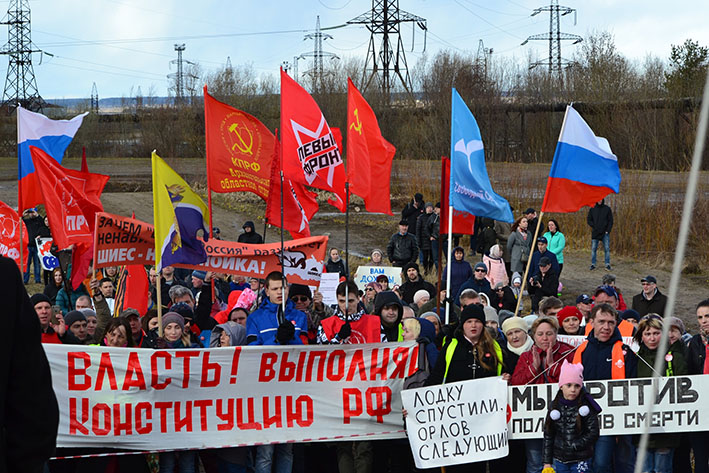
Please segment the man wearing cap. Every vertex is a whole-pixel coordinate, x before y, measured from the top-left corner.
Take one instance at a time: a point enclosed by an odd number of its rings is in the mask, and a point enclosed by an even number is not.
[[[613,224],[613,216],[612,211],[609,206],[605,205],[603,198],[601,201],[597,202],[593,208],[589,209],[587,217],[587,223],[591,228],[592,247],[591,248],[591,261],[590,270],[594,270],[596,267],[598,243],[602,242],[604,247],[605,263],[606,270],[611,270],[610,259],[610,242],[609,237]]]
[[[532,256],[532,260],[530,268],[530,272],[535,270],[533,269],[538,267],[540,259],[543,257],[547,257],[551,262],[553,271],[558,275],[560,274],[560,269],[559,265],[558,260],[555,254],[548,250],[548,242],[546,238],[542,236],[537,238],[537,248],[534,252]]]
[[[240,234],[237,241],[241,243],[254,244],[263,244],[263,237],[255,231],[255,226],[253,221],[246,221],[242,227],[244,233]]]
[[[667,301],[667,297],[657,289],[657,281],[654,276],[649,275],[641,279],[642,289],[641,293],[634,296],[632,302],[632,309],[637,311],[641,318],[649,313],[655,313],[664,316]]]
[[[144,331],[142,326],[139,312],[135,309],[131,308],[127,308],[119,314],[119,317],[125,318],[131,329],[131,337],[132,335],[136,347],[141,348],[156,348],[154,340],[151,340]]]
[[[433,213],[433,204],[429,202],[425,204],[425,211],[418,216],[415,229],[417,243],[419,248],[419,262],[427,275],[433,265],[433,261],[431,251],[431,243],[428,222]]]
[[[616,284],[616,278],[615,274],[609,273],[605,273],[602,278],[602,285],[612,286],[615,290],[618,298],[618,303],[617,310],[621,312],[628,309],[627,305],[624,300],[624,298],[620,290]]]
[[[558,283],[559,285],[558,273],[554,271],[551,260],[548,257],[544,256],[539,259],[537,272],[530,278],[528,291],[531,296],[532,307],[531,308],[533,313],[537,312],[539,307],[539,303],[544,297],[555,296],[558,292]]]
[[[402,299],[406,304],[410,304],[414,302],[414,296],[418,291],[423,289],[428,292],[430,299],[435,297],[436,289],[432,284],[424,280],[420,275],[418,265],[414,262],[412,262],[403,267],[403,278],[405,282],[399,287],[400,294]]]
[[[460,294],[467,289],[473,289],[478,293],[485,293],[489,299],[492,295],[492,290],[489,282],[487,278],[487,266],[482,262],[478,262],[474,267],[472,276],[461,285],[455,300],[456,304],[460,304]]]
[[[415,236],[408,233],[409,223],[406,219],[402,219],[399,223],[399,231],[391,237],[386,249],[388,258],[392,265],[398,267],[403,267],[408,263],[415,263],[419,251]]]
[[[579,310],[583,317],[580,321],[581,322],[581,326],[585,326],[590,320],[593,303],[593,299],[589,295],[585,294],[580,294],[576,299],[576,308]]]

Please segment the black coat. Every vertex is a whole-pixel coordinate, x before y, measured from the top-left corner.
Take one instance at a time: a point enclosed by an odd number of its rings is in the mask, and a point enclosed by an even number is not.
[[[599,436],[598,414],[601,410],[593,400],[582,391],[580,400],[581,406],[575,403],[570,405],[562,401],[556,401],[551,405],[559,412],[560,416],[558,420],[550,419],[551,410],[547,415],[543,446],[543,464],[552,464],[554,459],[564,462],[572,462],[586,460],[593,457],[595,444]],[[588,409],[587,415],[581,415],[581,427],[578,433],[576,425],[580,407],[585,405]]]
[[[418,217],[416,225],[416,235],[417,243],[420,249],[424,250],[431,249],[431,243],[430,239],[431,235],[429,230],[428,223],[429,219],[434,215],[432,213],[430,214],[423,213]]]
[[[706,354],[706,347],[699,333],[693,336],[688,345],[687,359],[688,371],[690,375],[704,374],[704,366]]]
[[[6,338],[2,346],[2,360],[0,366],[0,472],[42,472],[44,464],[55,450],[59,418],[58,403],[52,387],[51,374],[46,356],[41,344],[41,330],[38,319],[24,288],[21,275],[15,261],[0,256],[0,284],[3,296],[3,327],[6,333],[17,335]]]
[[[402,235],[398,232],[391,237],[386,250],[389,261],[397,265],[403,266],[408,263],[417,261],[419,250],[414,234],[408,233]]]
[[[532,284],[528,284],[528,292],[532,295],[540,300],[544,297],[555,296],[558,294],[558,289],[559,279],[558,274],[551,267],[544,277],[539,270],[535,275],[541,277],[541,287]]]
[[[424,202],[418,202],[418,208],[414,206],[414,202],[413,200],[401,211],[402,219],[408,220],[409,227],[409,231],[415,232],[416,228],[416,223],[419,216],[425,211],[424,206]]]
[[[461,334],[457,332],[456,337],[458,341],[452,357],[447,377],[445,381],[447,383],[497,376],[497,369],[487,370],[480,365],[475,356],[474,350],[477,349]],[[433,368],[429,377],[426,382],[426,386],[443,384],[446,367],[446,351],[450,345],[449,341],[441,351],[436,364]],[[503,361],[502,373],[511,373],[510,366],[514,364],[506,347],[501,346]]]
[[[348,277],[348,272],[346,266],[343,260],[341,259],[336,262],[334,262],[329,258],[325,266],[327,273],[339,273],[341,277]]]
[[[435,286],[419,277],[419,280],[413,282],[408,280],[400,286],[399,290],[403,301],[409,304],[413,303],[413,299],[416,292],[420,290],[426,290],[429,294],[431,300],[435,300],[436,296],[436,290]]]
[[[28,239],[28,247],[32,248],[36,247],[36,242],[35,238],[38,236],[43,237],[47,237],[51,236],[50,230],[44,223],[44,218],[40,216],[30,218],[23,220],[27,229]]]
[[[594,207],[590,209],[587,218],[587,223],[592,229],[591,238],[595,240],[602,240],[606,233],[610,233],[613,225],[613,216],[612,211],[609,206],[608,206],[603,203],[599,204],[597,203]]]
[[[427,229],[430,236],[439,239],[440,237],[440,214],[436,214],[435,211],[428,220],[427,223]]]
[[[247,232],[240,234],[237,241],[241,243],[252,244],[263,244],[263,240],[262,236],[254,231],[246,233]]]
[[[508,285],[503,288],[503,293],[501,297],[497,295],[499,294],[494,290],[491,291],[490,301],[490,305],[494,308],[499,312],[499,310],[507,310],[513,312],[515,311],[516,307],[517,300],[512,290]]]
[[[635,295],[632,300],[632,309],[638,312],[641,317],[650,313],[655,313],[663,317],[667,302],[667,297],[658,290],[657,289],[651,300],[647,300],[642,293]]]

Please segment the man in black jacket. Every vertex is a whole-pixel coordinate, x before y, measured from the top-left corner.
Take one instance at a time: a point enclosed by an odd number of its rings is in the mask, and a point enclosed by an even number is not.
[[[392,265],[398,267],[402,267],[408,263],[415,263],[418,253],[418,247],[415,236],[407,232],[409,227],[407,220],[402,219],[399,223],[399,231],[392,236],[387,246],[387,256]]]
[[[433,213],[433,204],[428,202],[425,206],[425,212],[419,215],[416,225],[416,237],[418,246],[420,251],[419,262],[423,268],[426,275],[430,270],[433,263],[431,252],[431,243],[428,222]]]
[[[539,308],[539,303],[544,297],[555,296],[558,292],[558,287],[559,281],[558,274],[553,270],[551,260],[545,256],[539,259],[538,270],[530,279],[528,290],[531,296],[532,306],[532,310],[535,314]]]
[[[424,202],[422,194],[416,193],[411,201],[405,207],[402,211],[402,220],[407,220],[408,225],[414,232],[416,228],[416,223],[418,218],[424,211]]]
[[[420,275],[418,265],[415,263],[408,263],[403,269],[403,279],[405,282],[401,285],[399,289],[402,299],[405,303],[410,304],[414,302],[413,298],[416,292],[423,289],[429,293],[430,299],[435,299],[436,288],[430,283],[424,280]]]
[[[238,238],[238,242],[242,243],[253,244],[263,244],[263,237],[255,231],[255,224],[251,221],[246,221],[242,227],[244,231]]]
[[[611,270],[610,259],[610,246],[609,237],[613,224],[613,216],[612,211],[609,206],[605,205],[603,199],[590,209],[587,218],[588,225],[592,228],[592,232],[591,236],[592,240],[591,259],[590,271],[596,269],[596,258],[598,245],[601,241],[604,245],[605,263],[606,270]]]
[[[36,208],[30,208],[23,211],[23,219],[28,232],[27,263],[24,274],[24,283],[28,284],[30,275],[30,264],[34,264],[34,275],[35,283],[41,283],[40,272],[41,267],[37,248],[35,240],[37,236],[46,237],[50,236],[49,228],[44,224],[44,218],[39,215]]]
[[[665,308],[667,303],[667,297],[657,289],[657,281],[654,276],[649,275],[641,279],[642,291],[633,297],[631,309],[637,311],[641,318],[649,313],[655,313],[664,317]]]
[[[0,371],[0,426],[2,433],[0,448],[0,472],[42,472],[46,462],[54,452],[59,421],[59,414],[57,400],[52,387],[51,374],[47,358],[41,344],[41,332],[38,318],[35,314],[23,285],[21,276],[15,261],[0,256],[0,285],[3,297],[3,327],[9,333],[22,335],[18,337],[7,337],[2,346],[2,360]]]

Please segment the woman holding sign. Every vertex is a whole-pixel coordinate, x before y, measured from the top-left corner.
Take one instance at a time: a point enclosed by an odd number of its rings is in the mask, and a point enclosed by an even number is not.
[[[510,363],[508,351],[496,342],[485,328],[485,317],[483,306],[479,304],[470,304],[463,309],[458,327],[454,333],[454,338],[445,344],[429,377],[426,381],[426,386],[435,385],[495,376],[502,376],[506,381],[510,379],[509,367]],[[487,462],[476,463],[446,467],[447,472],[465,471],[474,473],[487,471]],[[490,467],[492,472],[496,461],[490,461]]]

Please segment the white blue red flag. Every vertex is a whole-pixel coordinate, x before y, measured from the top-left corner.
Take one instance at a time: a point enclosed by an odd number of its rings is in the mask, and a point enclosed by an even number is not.
[[[577,211],[585,206],[592,206],[612,192],[618,193],[621,180],[617,157],[612,153],[609,143],[605,138],[596,136],[577,111],[571,106],[567,106],[566,113],[555,152],[541,211],[567,213]]]
[[[29,147],[33,146],[43,150],[56,161],[61,164],[65,152],[82,123],[83,119],[89,112],[79,115],[70,120],[52,120],[41,114],[32,112],[18,106],[17,111],[18,151],[18,176],[19,184],[18,205],[19,213],[26,209],[43,203],[43,199]]]
[[[452,88],[451,163],[449,201],[454,210],[466,212],[475,216],[491,218],[498,221],[513,222],[512,212],[508,202],[493,191],[486,169],[483,143],[478,125],[474,117],[456,90]]]

